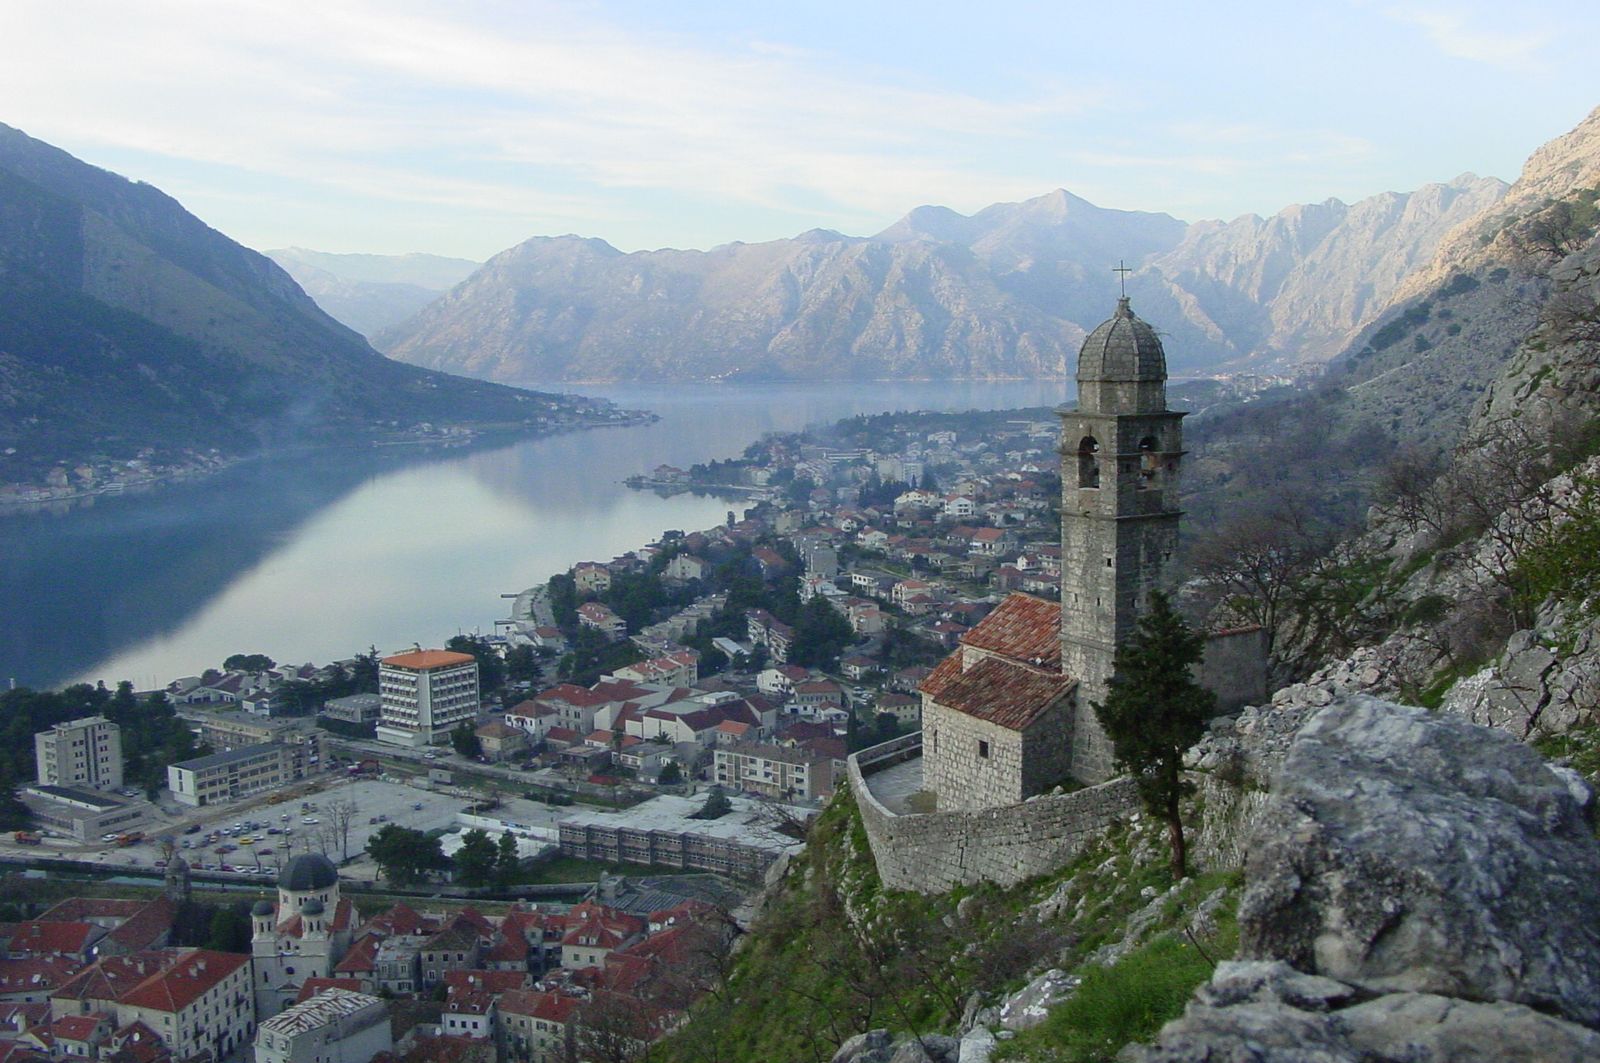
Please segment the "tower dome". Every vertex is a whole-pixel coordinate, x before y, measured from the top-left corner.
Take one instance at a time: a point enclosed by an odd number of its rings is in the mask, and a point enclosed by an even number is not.
[[[325,914],[325,907],[323,902],[315,898],[306,901],[301,908],[301,915],[314,916]]]
[[[255,903],[251,911],[252,915],[258,917],[265,917],[272,916],[275,912],[275,906],[271,901],[264,898]]]
[[[1080,350],[1077,374],[1080,409],[1086,412],[1129,413],[1158,412],[1165,409],[1165,383],[1167,374],[1164,351],[1155,329],[1132,312],[1129,299],[1125,296],[1119,299],[1114,315],[1089,333]]]
[[[335,885],[338,880],[337,870],[327,857],[314,853],[306,853],[293,859],[281,872],[277,885],[280,890],[295,892],[308,892],[322,889]]]

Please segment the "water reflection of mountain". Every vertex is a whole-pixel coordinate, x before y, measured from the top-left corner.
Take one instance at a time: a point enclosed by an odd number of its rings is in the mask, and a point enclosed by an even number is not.
[[[177,629],[242,572],[259,563],[310,517],[367,481],[405,465],[461,458],[460,451],[336,450],[248,462],[201,480],[172,483],[142,494],[100,496],[92,504],[61,515],[9,515],[0,518],[0,677],[39,687],[62,682],[134,642]]]

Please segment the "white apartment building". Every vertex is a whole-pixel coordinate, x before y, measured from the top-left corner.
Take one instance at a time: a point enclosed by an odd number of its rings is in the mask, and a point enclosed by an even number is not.
[[[417,747],[443,742],[462,721],[473,722],[478,712],[480,700],[477,663],[472,655],[442,650],[419,650],[384,658],[380,663],[380,683],[381,711],[376,733],[377,740],[393,744]]]
[[[37,778],[40,784],[116,791],[123,787],[123,759],[119,726],[102,716],[93,716],[55,725],[50,730],[35,734]]]
[[[261,1023],[255,1039],[255,1063],[364,1063],[393,1048],[387,1004],[378,997],[336,988],[326,990]]]

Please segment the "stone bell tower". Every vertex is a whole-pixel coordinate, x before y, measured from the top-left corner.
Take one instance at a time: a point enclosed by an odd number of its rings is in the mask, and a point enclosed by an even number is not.
[[[1071,773],[1085,783],[1106,780],[1113,772],[1111,748],[1094,715],[1093,704],[1104,700],[1114,671],[1116,647],[1133,631],[1151,592],[1168,589],[1175,564],[1179,529],[1178,477],[1182,455],[1182,413],[1167,410],[1165,353],[1153,327],[1134,315],[1124,295],[1113,316],[1094,330],[1081,347],[1077,372],[1078,407],[1057,410],[1062,422],[1062,665],[1065,673],[1079,680],[1074,707]]]

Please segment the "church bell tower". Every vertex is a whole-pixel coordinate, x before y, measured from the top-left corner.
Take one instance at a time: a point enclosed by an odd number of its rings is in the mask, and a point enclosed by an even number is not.
[[[1113,775],[1112,750],[1096,719],[1092,704],[1105,700],[1114,671],[1116,647],[1133,631],[1151,592],[1167,590],[1175,567],[1180,517],[1178,486],[1182,455],[1182,413],[1167,410],[1165,353],[1153,327],[1134,315],[1125,295],[1113,315],[1083,341],[1077,370],[1078,406],[1057,410],[1062,422],[1062,666],[1066,674],[1077,679],[1071,758],[1072,776],[1092,784]]]

